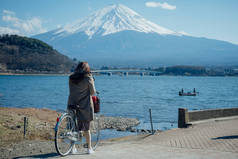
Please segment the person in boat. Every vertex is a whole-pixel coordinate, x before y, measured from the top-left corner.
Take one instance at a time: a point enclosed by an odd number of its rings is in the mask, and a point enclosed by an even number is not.
[[[181,91],[179,91],[179,94],[180,96],[183,95],[183,91],[184,93],[183,89],[183,87]]]
[[[196,89],[194,87],[193,91],[194,95],[196,93]]]

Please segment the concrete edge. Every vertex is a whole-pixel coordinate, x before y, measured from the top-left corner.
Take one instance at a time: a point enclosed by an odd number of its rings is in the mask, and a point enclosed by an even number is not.
[[[222,121],[229,120],[238,119],[238,116],[232,116],[228,117],[225,117],[215,118],[204,120],[196,121],[192,122],[188,122],[187,125],[188,126],[196,125],[204,123],[213,122]]]

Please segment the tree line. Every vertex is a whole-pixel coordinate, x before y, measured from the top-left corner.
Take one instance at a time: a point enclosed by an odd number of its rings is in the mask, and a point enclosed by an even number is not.
[[[28,72],[39,73],[43,72],[62,73],[66,73],[70,72],[75,63],[70,59],[66,56],[61,54],[55,50],[47,44],[39,40],[31,38],[14,35],[0,35],[0,71],[3,72],[13,71]]]

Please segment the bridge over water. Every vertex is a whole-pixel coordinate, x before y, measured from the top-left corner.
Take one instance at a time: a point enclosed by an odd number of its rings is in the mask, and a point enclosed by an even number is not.
[[[146,75],[157,76],[162,74],[162,72],[154,71],[150,70],[146,70],[132,69],[120,69],[116,70],[93,70],[92,73],[95,74],[102,74],[106,75],[105,74],[110,76],[111,75],[125,75],[123,76],[132,75],[142,75],[140,76]]]

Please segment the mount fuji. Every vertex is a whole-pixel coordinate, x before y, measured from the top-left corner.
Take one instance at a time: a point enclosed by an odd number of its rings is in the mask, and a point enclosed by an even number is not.
[[[165,28],[147,20],[134,11],[123,5],[119,4],[120,5],[111,5],[95,12],[86,18],[45,33],[33,36],[33,37],[41,40],[51,45],[62,53],[72,58],[76,58],[81,61],[86,61],[95,66],[109,65],[110,66],[148,66],[171,65],[233,65],[238,64],[238,46],[228,42],[211,39],[188,36]]]

